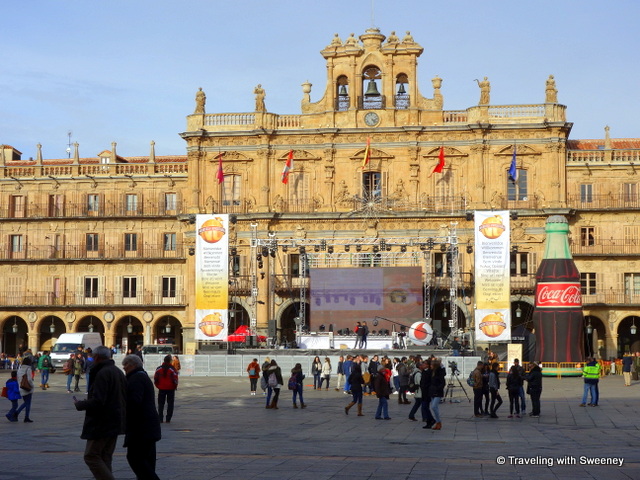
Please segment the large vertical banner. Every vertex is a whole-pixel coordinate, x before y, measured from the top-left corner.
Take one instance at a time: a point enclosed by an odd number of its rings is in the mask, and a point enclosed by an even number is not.
[[[475,321],[476,341],[487,342],[505,342],[511,340],[510,296],[510,272],[509,268],[510,252],[510,219],[508,211],[489,212],[485,211],[476,211],[474,228],[475,234],[475,294],[476,300]]]
[[[228,234],[229,218],[225,213],[218,215],[196,215],[196,233],[195,287],[196,291],[195,300],[195,326],[195,338],[199,340],[226,340],[228,335]]]

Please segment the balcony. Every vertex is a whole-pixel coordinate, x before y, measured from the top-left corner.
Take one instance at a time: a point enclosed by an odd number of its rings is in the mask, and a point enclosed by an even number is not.
[[[593,245],[583,245],[579,242],[575,242],[570,245],[571,252],[575,256],[610,256],[615,255],[622,256],[635,255],[640,254],[640,239],[628,238],[630,239],[595,239]]]
[[[0,165],[1,178],[8,179],[25,179],[30,177],[57,178],[62,180],[69,176],[74,180],[90,178],[95,181],[105,176],[109,181],[111,176],[119,176],[125,178],[129,176],[162,176],[172,175],[187,176],[188,169],[186,161],[178,163],[169,162],[153,163],[92,163],[74,164],[70,162],[53,164],[39,164],[35,161],[21,161],[16,165]]]
[[[607,292],[592,294],[582,294],[582,300],[583,306],[613,305],[640,306],[640,292],[634,292],[623,289],[611,289]]]
[[[104,308],[121,306],[147,308],[151,306],[160,306],[164,305],[181,306],[186,306],[186,293],[174,291],[170,292],[160,290],[152,291],[147,290],[127,293],[104,290],[91,292],[77,292],[68,290],[59,292],[0,292],[0,306],[16,308],[25,307],[83,307],[90,306]]]
[[[568,207],[583,211],[596,210],[640,210],[640,195],[636,194],[616,194],[594,195],[568,194]]]
[[[9,204],[0,205],[0,218],[5,219],[17,218],[23,221],[27,219],[60,218],[84,218],[93,217],[97,218],[138,217],[174,217],[183,213],[183,205],[179,201],[167,206],[159,201],[150,201],[140,202],[134,206],[121,202],[104,201],[97,205],[90,205],[86,202],[65,202],[61,205],[53,205],[49,202],[37,203],[29,203],[19,209]]]
[[[50,245],[35,245],[29,244],[19,251],[12,251],[8,246],[0,250],[0,261],[36,261],[73,260],[77,261],[106,260],[141,260],[168,259],[185,260],[188,247],[182,244],[177,244],[174,249],[165,249],[164,245],[139,244],[135,250],[125,250],[124,245],[112,245],[108,243],[89,250],[86,245],[64,245],[57,247]]]

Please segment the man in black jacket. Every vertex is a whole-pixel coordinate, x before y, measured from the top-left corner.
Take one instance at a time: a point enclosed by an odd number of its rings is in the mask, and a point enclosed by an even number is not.
[[[154,386],[147,373],[143,368],[140,358],[136,355],[128,355],[121,361],[126,374],[126,396],[127,408],[125,442],[123,446],[127,448],[127,461],[138,479],[153,480],[160,479],[155,472],[156,462],[156,442],[161,439],[161,433],[160,422],[156,407]]]
[[[111,352],[109,348],[101,346],[93,350],[94,364],[92,371],[92,380],[90,385],[87,399],[78,401],[74,396],[75,406],[78,411],[85,411],[85,418],[81,438],[87,440],[84,456],[84,460],[96,479],[105,480],[115,479],[112,472],[112,459],[118,435],[125,433],[126,395],[126,381],[124,375],[111,358]]]
[[[535,418],[540,417],[540,400],[542,389],[542,374],[540,366],[535,362],[531,362],[529,366],[530,370],[526,377],[528,383],[527,392],[530,396],[532,407],[532,412],[528,415]]]

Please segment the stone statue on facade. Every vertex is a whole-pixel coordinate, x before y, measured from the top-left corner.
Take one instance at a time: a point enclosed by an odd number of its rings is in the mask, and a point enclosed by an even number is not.
[[[196,104],[194,114],[205,114],[205,109],[206,97],[205,93],[202,89],[202,87],[201,86],[196,94],[195,100]]]
[[[349,46],[353,45],[353,46],[357,45],[358,41],[359,40],[355,37],[354,33],[351,33],[347,40],[345,41],[345,45]]]
[[[410,31],[406,31],[406,34],[402,41],[402,43],[415,43],[414,39],[410,33]]]
[[[351,199],[351,195],[349,194],[347,185],[345,181],[341,180],[338,190],[335,197],[336,204],[341,205],[345,205]]]
[[[550,75],[546,82],[546,87],[545,94],[546,92],[545,103],[557,103],[557,91],[554,76]]]
[[[265,101],[264,101],[266,94],[264,90],[259,83],[254,90],[254,94],[256,95],[255,100],[255,112],[266,112]]]
[[[395,31],[392,31],[388,38],[387,39],[386,43],[388,44],[392,44],[399,43],[399,37],[396,36]]]
[[[340,38],[338,33],[336,33],[335,32],[334,37],[331,42],[331,45],[334,46],[341,46],[342,44],[342,42]]]
[[[481,92],[480,97],[479,105],[488,105],[490,101],[490,90],[491,86],[486,75],[482,81],[474,80],[478,83]]]

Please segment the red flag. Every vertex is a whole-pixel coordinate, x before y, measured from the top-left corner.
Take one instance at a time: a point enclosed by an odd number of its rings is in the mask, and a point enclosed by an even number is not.
[[[283,169],[282,176],[282,183],[287,184],[288,182],[288,178],[289,174],[293,168],[293,150],[290,150],[287,160]]]
[[[439,157],[439,161],[437,165],[435,166],[433,170],[429,176],[430,177],[435,173],[441,173],[445,165],[444,147],[443,146],[440,148]]]
[[[218,155],[219,163],[216,177],[217,179],[219,184],[223,183],[224,179],[224,175],[222,163],[222,157],[225,153],[221,153]]]
[[[364,154],[362,165],[361,165],[363,169],[369,164],[370,158],[370,138],[368,138],[367,141],[366,148]]]

